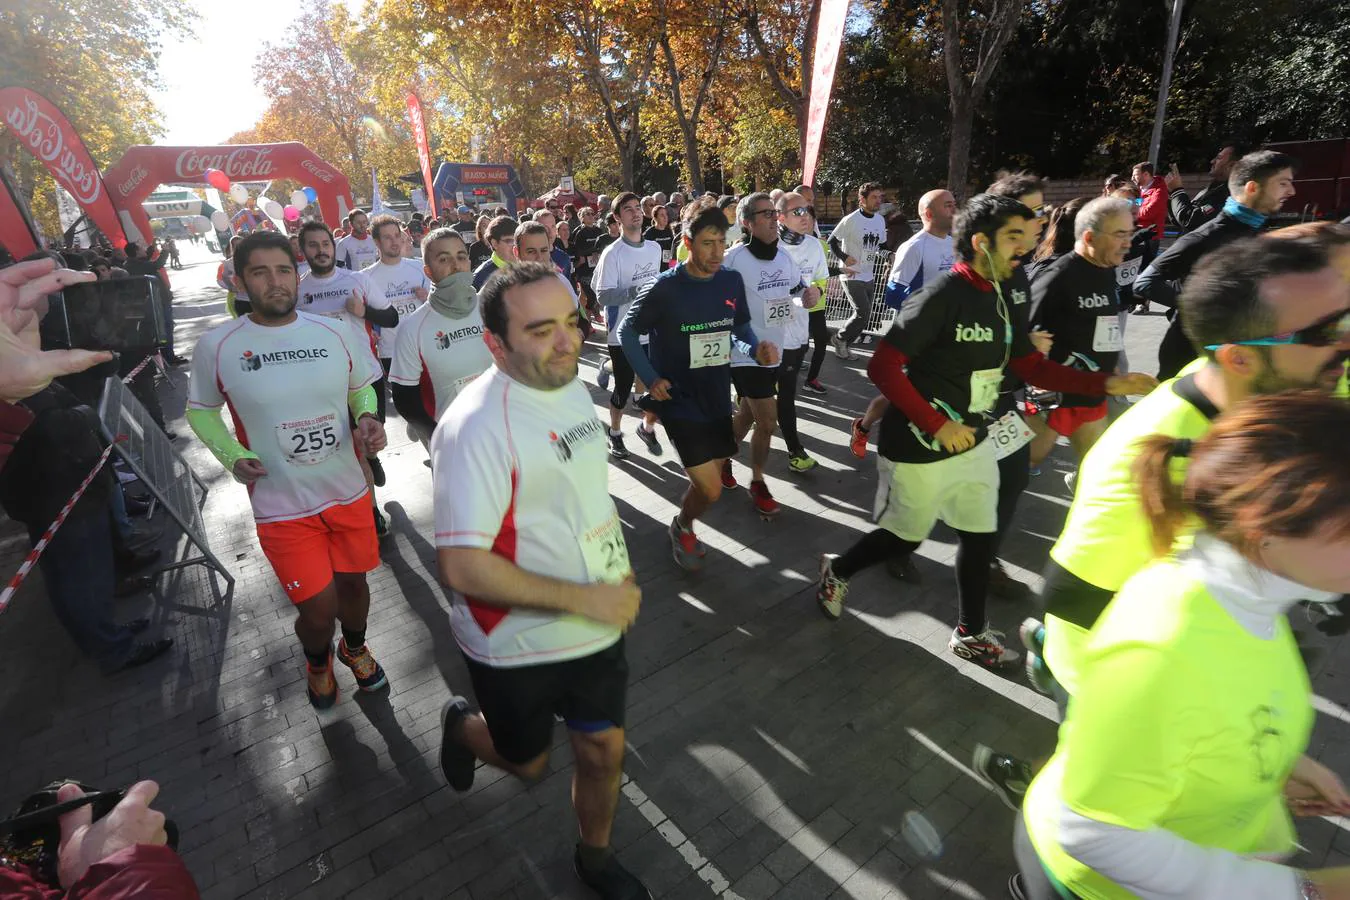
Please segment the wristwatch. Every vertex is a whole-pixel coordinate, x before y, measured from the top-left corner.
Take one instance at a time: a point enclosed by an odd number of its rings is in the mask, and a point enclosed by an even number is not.
[[[1298,872],[1298,884],[1302,900],[1323,900],[1323,895],[1316,885],[1308,876],[1305,872]]]

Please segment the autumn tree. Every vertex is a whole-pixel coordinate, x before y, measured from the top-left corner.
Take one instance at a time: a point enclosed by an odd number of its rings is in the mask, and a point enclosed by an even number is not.
[[[690,3],[679,9],[671,9],[677,0],[655,0],[659,15],[668,24],[658,38],[665,65],[664,82],[683,142],[685,165],[692,191],[697,194],[705,190],[699,141],[699,124],[717,76],[732,19],[729,13],[730,0],[718,0],[710,6],[702,3]]]
[[[812,74],[812,64],[821,0],[734,0],[736,16],[744,30],[745,39],[781,101],[797,123],[799,149],[804,147]]]

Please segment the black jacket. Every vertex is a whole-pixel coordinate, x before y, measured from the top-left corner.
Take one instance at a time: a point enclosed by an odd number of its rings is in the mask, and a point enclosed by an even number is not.
[[[1184,188],[1180,188],[1170,193],[1169,204],[1171,216],[1183,232],[1190,232],[1211,221],[1219,214],[1230,194],[1226,181],[1212,181],[1192,199]]]
[[[1133,286],[1136,297],[1176,309],[1181,286],[1201,257],[1234,240],[1255,235],[1258,230],[1221,211],[1216,218],[1197,229],[1182,236],[1141,273]]]
[[[20,403],[34,414],[34,420],[15,445],[8,463],[0,473],[0,503],[11,518],[39,532],[52,523],[64,505],[96,463],[106,443],[99,429],[95,413],[61,385],[55,383]],[[70,516],[107,515],[107,499],[113,486],[109,472],[105,466]]]

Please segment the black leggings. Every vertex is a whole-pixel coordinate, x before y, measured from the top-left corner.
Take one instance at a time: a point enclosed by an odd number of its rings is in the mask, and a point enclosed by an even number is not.
[[[609,345],[608,349],[611,365],[612,388],[610,400],[610,405],[613,409],[622,410],[628,402],[635,382],[635,372],[631,365],[628,361],[622,346]]]
[[[809,326],[810,340],[813,346],[812,354],[806,380],[811,381],[818,379],[826,354],[829,343],[829,334],[826,317],[828,312],[823,308],[809,313]]]
[[[994,557],[995,534],[957,531],[958,545],[956,560],[959,611],[958,626],[966,634],[982,633],[987,624],[985,617],[990,568]],[[904,540],[886,529],[876,529],[862,538],[832,563],[832,572],[845,581],[864,569],[890,559],[903,561],[919,546],[918,542]]]
[[[387,404],[387,395],[389,391],[389,383],[388,378],[392,362],[392,358],[381,358],[380,360],[385,376],[373,383],[377,398],[377,417],[381,423],[386,422]]]
[[[779,427],[790,454],[795,456],[804,455],[804,450],[798,437],[796,408],[797,386],[799,373],[807,348],[803,346],[795,349],[783,351],[781,363],[778,368],[777,383],[777,418]]]
[[[991,561],[997,557],[1003,539],[1012,523],[1020,498],[1030,482],[1030,443],[997,462],[1000,480],[999,484],[997,514],[997,528]],[[1000,393],[1000,398],[992,415],[995,420],[1016,409],[1016,400],[1013,392]]]

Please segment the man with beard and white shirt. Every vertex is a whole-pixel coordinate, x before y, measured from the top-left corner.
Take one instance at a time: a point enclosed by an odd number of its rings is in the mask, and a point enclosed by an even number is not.
[[[374,239],[368,230],[370,220],[363,210],[357,209],[350,214],[351,232],[338,241],[336,247],[336,260],[339,265],[353,271],[359,271],[379,261],[379,249]]]
[[[335,247],[331,232],[323,222],[311,221],[301,226],[299,233],[301,247],[311,271],[299,282],[298,307],[300,311],[337,319],[345,323],[356,335],[354,345],[368,349],[364,359],[372,374],[377,396],[384,393],[384,370],[376,356],[373,326],[393,328],[398,325],[398,312],[383,295],[375,291],[364,272],[335,268]],[[366,458],[373,486],[384,486],[385,474],[379,459],[373,454]],[[388,531],[388,525],[376,504],[374,510],[377,531],[382,538]]]
[[[372,289],[372,296],[383,296],[396,311],[401,322],[426,301],[432,286],[419,262],[400,255],[404,249],[404,235],[396,218],[390,215],[375,216],[371,223],[371,234],[379,248],[380,260],[362,271]],[[381,327],[378,335],[377,353],[386,379],[390,371],[399,329],[397,325],[393,327]],[[379,393],[379,418],[385,422],[385,396]]]

